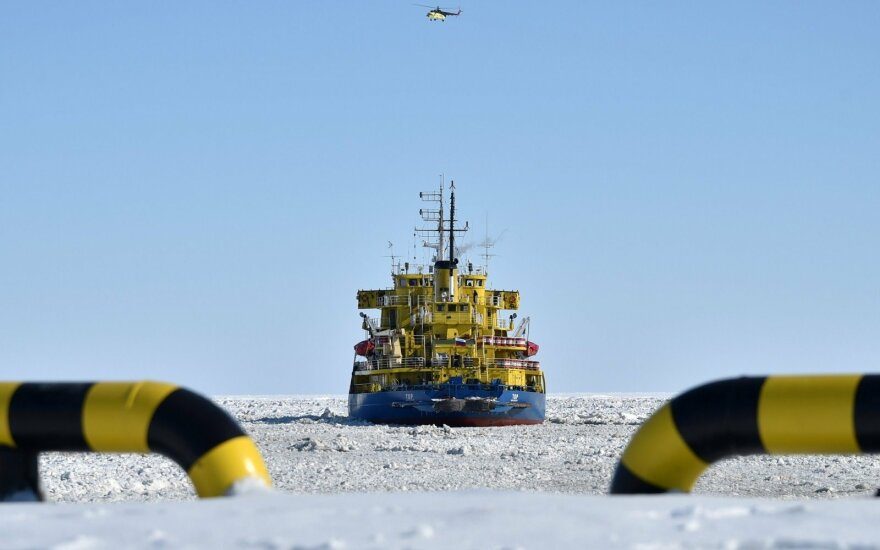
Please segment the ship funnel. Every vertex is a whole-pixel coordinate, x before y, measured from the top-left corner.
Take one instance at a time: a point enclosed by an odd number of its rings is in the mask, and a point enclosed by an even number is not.
[[[434,265],[434,293],[436,302],[444,302],[453,301],[458,292],[458,259],[451,261],[443,260],[437,261]]]

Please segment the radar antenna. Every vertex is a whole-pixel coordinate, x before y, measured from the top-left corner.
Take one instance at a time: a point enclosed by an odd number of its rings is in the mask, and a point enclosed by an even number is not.
[[[400,271],[400,263],[397,259],[401,256],[394,255],[393,243],[390,241],[388,241],[388,248],[391,254],[383,256],[391,259],[391,273],[393,274]]]
[[[507,230],[505,229],[495,238],[490,238],[489,227],[489,217],[487,211],[486,216],[486,229],[485,240],[478,245],[484,249],[483,255],[485,269],[488,274],[490,259],[498,255],[490,253],[490,251],[502,238]]]

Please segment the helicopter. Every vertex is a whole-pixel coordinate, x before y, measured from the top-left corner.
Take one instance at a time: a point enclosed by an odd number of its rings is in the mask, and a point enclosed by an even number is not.
[[[445,21],[448,16],[457,16],[461,14],[461,10],[460,8],[455,12],[445,10],[438,6],[434,7],[428,5],[418,4],[413,4],[421,7],[427,7],[431,10],[425,15],[430,21]]]

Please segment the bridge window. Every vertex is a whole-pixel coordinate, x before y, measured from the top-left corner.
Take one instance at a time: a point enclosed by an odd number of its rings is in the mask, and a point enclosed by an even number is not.
[[[441,312],[442,312],[445,310],[445,306],[442,304],[438,304],[436,307],[436,311]]]
[[[416,279],[410,279],[408,280],[409,286],[416,286],[418,282]]]
[[[474,280],[472,279],[467,279],[465,284],[469,287],[473,287],[474,285]]]

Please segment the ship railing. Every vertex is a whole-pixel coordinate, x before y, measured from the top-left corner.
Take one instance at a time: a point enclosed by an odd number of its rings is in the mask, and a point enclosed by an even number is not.
[[[424,357],[391,357],[385,358],[373,359],[365,361],[355,361],[353,370],[358,371],[362,371],[397,368],[423,368],[427,365]]]
[[[433,301],[433,296],[430,296],[418,294],[408,294],[388,294],[379,297],[377,302],[380,307],[395,306],[414,306],[427,305]]]
[[[380,307],[383,306],[409,305],[410,301],[410,295],[385,295],[378,298],[377,302]]]
[[[478,305],[483,305],[492,306],[500,308],[502,307],[503,303],[500,296],[492,295],[488,294],[476,300],[473,299],[471,295],[468,295],[465,291],[464,297],[466,303],[470,303]]]
[[[420,311],[410,316],[410,321],[412,325],[425,324],[430,324],[434,322],[436,317],[438,322],[443,322],[447,324],[475,324],[482,325],[484,318],[482,314],[474,312],[441,312],[434,314],[426,311],[424,312]],[[509,327],[499,327],[503,330],[509,330]]]
[[[403,368],[473,368],[478,365],[478,360],[469,356],[446,356],[433,358],[427,360],[423,357],[397,357],[362,360],[354,361],[353,370],[358,372],[384,369]],[[516,368],[532,370],[539,370],[539,362],[535,361],[512,359],[483,360],[485,366],[496,368]]]
[[[440,357],[433,358],[428,362],[428,366],[435,368],[471,368],[475,366],[475,358],[468,356],[455,356],[451,357],[445,354]]]
[[[426,336],[424,335],[413,335],[413,342],[415,346],[424,346],[426,342]]]
[[[368,361],[356,360],[353,364],[353,371],[359,371],[370,370],[370,365]]]
[[[513,330],[513,321],[509,319],[503,318],[496,318],[494,323],[493,328],[500,330],[507,330],[505,331]]]
[[[527,344],[527,339],[520,337],[504,337],[484,336],[479,339],[479,343],[486,345],[493,345],[497,347],[505,347],[526,348]]]
[[[540,371],[540,362],[536,361],[516,359],[495,359],[493,360],[486,360],[486,366],[494,368],[510,368]]]
[[[368,382],[370,383],[352,384],[352,393],[373,393],[385,391],[408,391],[431,390],[437,390],[444,387],[446,383],[426,383],[422,384],[402,383],[388,383]],[[540,385],[535,385],[527,386],[502,384],[501,387],[514,391],[529,392],[538,392],[543,393],[545,389]],[[496,389],[500,386],[496,384],[489,384],[484,382],[470,383],[465,382],[459,386],[475,390],[491,390]]]
[[[377,304],[379,307],[400,306],[408,306],[412,307],[421,306],[426,306],[435,303],[433,295],[417,294],[388,294],[378,297]],[[475,301],[468,295],[465,296],[465,302],[485,305],[498,308],[503,308],[502,295],[490,295],[488,294]]]

